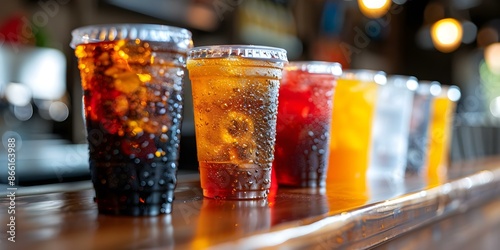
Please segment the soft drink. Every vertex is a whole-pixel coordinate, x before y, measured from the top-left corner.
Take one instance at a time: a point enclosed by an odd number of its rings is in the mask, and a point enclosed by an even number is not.
[[[141,215],[154,215],[171,212],[178,164],[183,101],[183,80],[186,52],[192,46],[191,33],[184,29],[159,25],[105,25],[84,27],[73,31],[73,40],[72,45],[75,49],[82,80],[86,125],[90,156],[90,169],[95,191],[99,212],[110,214]]]
[[[386,83],[386,74],[380,71],[360,70],[345,70],[336,85],[333,103],[329,164],[327,178],[327,185],[342,182],[348,182],[350,187],[355,187],[359,193],[366,193],[366,177],[369,161],[369,152],[371,140],[372,123],[379,85]]]
[[[274,157],[279,86],[284,64],[287,60],[285,50],[270,47],[237,45],[220,45],[195,48],[189,51],[187,65],[192,85],[197,150],[203,195],[210,198],[233,199],[255,199],[267,197],[271,181],[271,167]]]
[[[331,118],[334,87],[336,80],[342,73],[341,65],[337,63],[323,62],[291,62],[285,67],[283,79],[280,87],[278,113],[277,132],[273,170],[276,174],[278,185],[302,187],[325,187],[326,174],[328,162]]]

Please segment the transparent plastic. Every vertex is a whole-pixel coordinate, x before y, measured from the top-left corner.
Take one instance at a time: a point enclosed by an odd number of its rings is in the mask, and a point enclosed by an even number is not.
[[[284,63],[288,61],[287,58],[287,54],[286,50],[279,48],[263,46],[249,45],[215,45],[213,46],[206,46],[196,47],[192,49],[188,52],[188,59],[199,59],[216,58],[241,57],[239,58],[256,59]]]
[[[355,80],[365,82],[374,82],[381,85],[385,84],[387,81],[387,75],[385,72],[381,71],[369,70],[362,69],[356,70],[350,69],[348,70],[344,70],[341,77],[344,79],[349,80]]]
[[[72,39],[70,46],[73,48],[80,44],[96,43],[98,42],[122,40],[138,40],[160,42],[171,49],[174,49],[180,52],[185,52],[193,47],[192,36],[191,32],[186,29],[171,26],[151,24],[107,24],[105,25],[96,25],[80,27],[72,31]]]
[[[330,74],[338,77],[342,75],[342,67],[340,63],[335,62],[313,61],[293,61],[295,62],[290,62],[285,66],[285,70],[290,71],[301,71],[313,74]]]
[[[407,157],[408,139],[411,115],[412,105],[415,91],[418,87],[418,83],[416,78],[411,76],[393,75],[387,78],[387,83],[379,88],[374,118],[372,126],[372,137],[370,151],[370,164],[368,170],[368,175],[371,182],[391,182],[395,183],[403,181]],[[395,192],[402,192],[405,190],[395,190]],[[382,183],[370,184],[376,186]]]
[[[327,186],[336,183],[344,183],[360,194],[365,194],[367,189],[366,182],[366,178],[369,162],[369,155],[370,151],[372,126],[378,93],[378,89],[384,85],[387,80],[386,74],[381,71],[365,70],[345,70],[340,78],[338,79],[333,100],[333,107],[330,139],[329,164],[327,174]]]
[[[419,84],[415,94],[411,112],[410,129],[408,139],[408,146],[406,168],[405,172],[407,176],[416,175],[422,175],[423,171],[428,159],[427,151],[429,146],[429,128],[432,105],[434,98],[441,93],[441,84],[436,81],[419,81]]]
[[[187,50],[192,46],[191,33],[184,29],[160,25],[136,24],[111,24],[84,27],[74,30],[71,45],[75,50],[81,75],[85,118],[89,148],[89,163],[99,212],[106,214],[151,216],[171,213],[178,164],[181,126],[183,111],[183,80],[185,69]]]
[[[325,186],[326,173],[328,164],[328,156],[333,95],[335,86],[338,78],[342,73],[342,69],[340,63],[313,61],[305,61],[301,62],[290,62],[285,68],[280,87],[275,155],[275,159],[273,163],[273,172],[276,176],[277,183],[281,186],[310,187],[321,187]]]
[[[276,131],[276,124],[278,104],[278,92],[284,64],[287,60],[285,50],[271,47],[244,45],[222,45],[192,48],[188,53],[187,66],[191,80],[195,123],[195,129],[201,184],[205,197],[225,199],[259,199],[267,197],[270,186],[271,174],[271,165],[274,158],[274,147]]]
[[[446,176],[449,164],[450,151],[450,147],[453,129],[453,121],[455,114],[456,103],[460,98],[460,89],[456,86],[441,86],[442,90],[440,94],[433,100],[433,107],[431,112],[429,134],[429,138],[428,161],[426,170],[428,185],[432,186],[441,183]]]

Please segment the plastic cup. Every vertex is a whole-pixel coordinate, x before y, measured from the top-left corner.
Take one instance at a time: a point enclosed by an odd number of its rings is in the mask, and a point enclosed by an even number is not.
[[[273,165],[273,175],[275,172],[279,186],[308,187],[321,187],[325,186],[326,175],[328,160],[333,94],[337,78],[343,73],[340,63],[322,62],[292,62],[285,66],[282,82],[280,86],[275,154],[275,159]]]
[[[386,74],[380,71],[362,70],[345,70],[337,82],[333,102],[330,147],[329,165],[327,175],[327,185],[338,185],[335,183],[349,183],[350,191],[362,194],[366,193],[366,178],[369,161],[369,150],[371,142],[372,123],[375,110],[375,106],[377,98],[378,88],[386,82]]]
[[[183,78],[185,70],[186,53],[192,46],[191,33],[184,29],[160,25],[138,24],[109,24],[111,25],[90,26],[79,28],[72,32],[73,38],[71,45],[75,50],[82,82],[86,124],[90,155],[90,169],[99,212],[106,214],[131,215],[155,215],[171,212],[178,164],[183,102]]]
[[[287,60],[285,50],[271,47],[240,45],[222,45],[192,48],[188,54],[188,61],[187,65],[192,85],[196,140],[201,184],[205,197],[227,199],[257,199],[266,197],[269,191],[271,179],[271,168],[274,157],[274,153],[279,85],[284,65]]]
[[[449,163],[450,151],[450,147],[452,135],[453,121],[456,107],[456,103],[460,98],[461,95],[460,90],[457,86],[442,86],[442,92],[434,100],[431,118],[429,137],[429,151],[427,169],[428,185],[431,186],[437,185],[441,183],[445,180]]]
[[[411,115],[410,128],[408,140],[408,148],[406,168],[406,176],[422,176],[428,160],[429,134],[430,116],[433,105],[434,98],[441,93],[441,85],[435,81],[419,81],[419,85],[416,91],[412,108]]]
[[[392,75],[387,78],[387,83],[379,87],[374,118],[372,128],[372,135],[370,151],[370,164],[368,170],[368,177],[374,180],[402,181],[404,177],[407,157],[408,141],[411,113],[414,95],[418,85],[416,77],[397,75]]]

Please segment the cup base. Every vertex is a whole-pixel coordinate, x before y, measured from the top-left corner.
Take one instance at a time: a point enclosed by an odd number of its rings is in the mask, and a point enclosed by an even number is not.
[[[140,165],[128,162],[109,162],[104,164],[90,160],[90,166],[92,177],[99,213],[119,215],[144,216],[151,216],[171,213],[172,209],[172,203],[174,199],[174,191],[176,184],[176,168],[170,166],[177,166],[175,162],[165,164],[161,162],[144,163]]]
[[[203,189],[203,193],[204,197],[208,198],[217,199],[240,200],[252,200],[263,199],[267,198],[269,191],[267,190],[257,190],[239,191],[235,191],[231,192],[218,190]]]
[[[325,187],[326,183],[325,178],[323,179],[308,179],[300,180],[288,181],[284,181],[282,182],[278,181],[278,186],[288,187],[307,188],[318,188]]]
[[[258,164],[254,163],[250,164],[242,164],[211,162],[201,162],[199,166],[201,186],[205,197],[219,199],[258,199],[267,198],[269,191],[271,179],[271,171],[270,164]]]

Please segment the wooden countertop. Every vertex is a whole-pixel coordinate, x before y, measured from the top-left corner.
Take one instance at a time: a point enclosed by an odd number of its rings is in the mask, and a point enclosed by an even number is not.
[[[6,186],[2,187],[0,201],[2,208],[0,216],[0,249],[195,249],[212,248],[216,249],[297,248],[309,248],[330,249],[335,247],[364,248],[372,247],[431,223],[458,213],[462,213],[486,203],[500,200],[500,157],[492,157],[473,161],[457,163],[450,168],[448,179],[430,187],[423,179],[411,178],[403,183],[374,183],[363,189],[354,189],[346,184],[338,183],[323,189],[279,189],[266,200],[238,201],[203,199],[197,174],[180,175],[172,214],[153,217],[132,217],[99,215],[93,199],[93,190],[90,182],[80,182],[31,187],[17,187],[15,199],[15,242],[8,241],[10,217],[8,213],[10,200]]]

